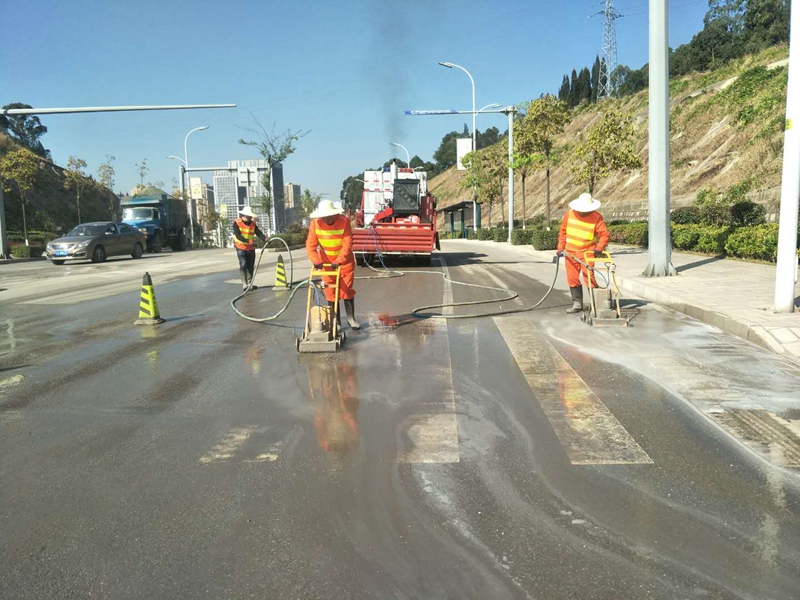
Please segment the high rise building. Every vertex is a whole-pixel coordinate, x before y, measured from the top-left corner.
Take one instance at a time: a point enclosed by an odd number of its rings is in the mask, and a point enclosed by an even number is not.
[[[301,221],[298,217],[298,210],[301,206],[301,186],[298,184],[288,183],[284,186],[286,225],[292,224]]]
[[[294,208],[300,205],[301,190],[301,186],[299,184],[287,183],[285,186],[285,204],[286,208]]]
[[[230,222],[238,218],[238,211],[245,206],[250,206],[257,215],[258,225],[265,233],[269,231],[282,231],[286,226],[282,164],[277,164],[272,167],[270,180],[272,193],[268,195],[264,186],[264,176],[269,169],[268,161],[256,160],[228,161],[228,169],[214,171],[213,175],[216,207],[226,206],[227,218]],[[263,200],[271,195],[271,203],[267,203]],[[266,210],[267,204],[271,210]]]
[[[214,188],[203,182],[200,177],[189,177],[189,196],[192,203],[193,215],[194,221],[199,224],[205,229],[207,228],[208,212],[214,205]]]

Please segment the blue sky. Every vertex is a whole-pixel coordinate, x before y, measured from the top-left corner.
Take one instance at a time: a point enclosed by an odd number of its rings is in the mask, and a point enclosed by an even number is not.
[[[116,156],[116,190],[129,190],[138,180],[134,164],[145,157],[152,170],[147,179],[164,181],[169,188],[179,163],[165,158],[172,153],[182,156],[185,132],[203,124],[211,127],[190,137],[189,156],[191,166],[218,166],[234,159],[257,158],[256,150],[236,143],[252,124],[252,114],[269,127],[311,130],[285,165],[285,180],[337,197],[344,177],[405,153],[388,145],[394,140],[428,160],[447,131],[460,130],[470,117],[405,117],[403,109],[471,108],[471,88],[465,73],[437,66],[439,61],[451,61],[469,69],[476,81],[478,108],[493,102],[509,104],[537,97],[541,92],[556,92],[565,72],[592,63],[601,46],[601,18],[587,18],[602,7],[597,0],[406,1],[391,3],[376,0],[306,1],[242,0],[229,5],[208,0],[75,0],[26,0],[25,18],[5,24],[0,59],[0,105],[20,101],[39,107],[87,105],[237,103],[237,109],[195,111],[46,116],[41,119],[50,130],[42,139],[60,165],[72,154],[86,159],[92,174],[107,153]],[[628,16],[618,21],[619,62],[637,68],[647,62],[648,0],[617,0],[617,10]],[[706,0],[672,0],[669,43],[674,47],[689,40],[702,26]],[[483,115],[478,117],[478,130],[494,126],[505,129],[505,116]],[[0,0],[0,12],[17,11],[15,0]]]

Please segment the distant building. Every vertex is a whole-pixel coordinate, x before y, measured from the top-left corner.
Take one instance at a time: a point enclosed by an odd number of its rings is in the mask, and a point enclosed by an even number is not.
[[[284,187],[286,221],[287,226],[293,223],[299,222],[297,209],[301,206],[301,187],[299,184],[287,183]]]
[[[200,177],[189,177],[189,195],[192,204],[193,216],[194,221],[199,224],[205,229],[207,228],[207,215],[209,210],[213,209],[214,205],[214,188],[203,182]]]
[[[228,169],[214,171],[213,176],[215,196],[213,201],[217,207],[226,205],[227,220],[232,221],[238,218],[239,209],[249,205],[258,216],[257,221],[262,231],[281,231],[285,228],[286,222],[282,164],[273,165],[271,174],[272,205],[268,215],[264,207],[263,199],[266,195],[264,185],[264,175],[269,167],[266,160],[245,160],[241,161],[228,161]]]

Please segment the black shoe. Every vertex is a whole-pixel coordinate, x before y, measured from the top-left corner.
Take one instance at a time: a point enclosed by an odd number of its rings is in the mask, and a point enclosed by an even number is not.
[[[359,323],[355,318],[354,299],[350,299],[348,300],[344,300],[345,309],[347,317],[348,323],[353,330],[360,330],[361,327]]]
[[[573,303],[571,307],[566,310],[566,314],[575,314],[583,311],[583,289],[581,285],[576,287],[571,287],[570,290],[571,298]]]

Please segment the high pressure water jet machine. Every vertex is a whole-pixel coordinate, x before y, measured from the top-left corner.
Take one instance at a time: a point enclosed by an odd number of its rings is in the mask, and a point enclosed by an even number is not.
[[[338,265],[324,264],[320,269],[312,268],[309,278],[305,325],[303,333],[296,341],[297,351],[301,353],[311,353],[334,352],[340,349],[347,338],[341,326],[339,311],[340,270]],[[320,301],[320,290],[326,287],[333,288],[335,300],[332,306],[325,306]],[[333,283],[325,283],[324,278],[333,279]]]

